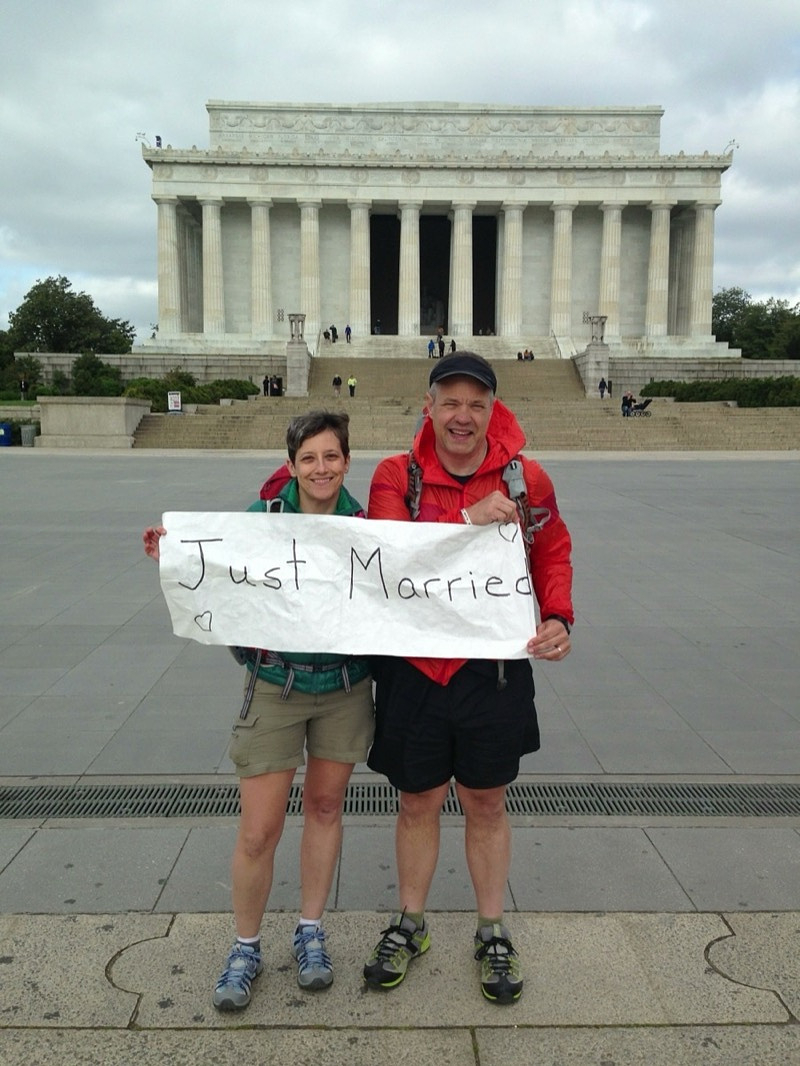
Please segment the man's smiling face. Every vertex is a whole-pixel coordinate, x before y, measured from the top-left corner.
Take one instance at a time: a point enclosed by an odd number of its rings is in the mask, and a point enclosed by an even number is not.
[[[469,376],[453,376],[437,382],[431,388],[426,401],[436,440],[436,451],[444,467],[453,473],[464,474],[474,472],[480,465],[487,451],[486,437],[494,399],[492,390]]]

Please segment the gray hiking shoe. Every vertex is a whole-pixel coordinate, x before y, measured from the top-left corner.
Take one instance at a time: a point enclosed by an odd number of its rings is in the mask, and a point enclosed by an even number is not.
[[[480,975],[482,992],[485,998],[495,1003],[504,1004],[516,1001],[522,993],[523,983],[519,958],[511,942],[509,931],[503,924],[480,926],[475,935],[475,959],[481,963]]]
[[[298,925],[295,931],[293,942],[293,953],[298,965],[297,982],[301,989],[315,991],[330,987],[333,981],[333,972],[331,960],[325,949],[326,934],[322,927],[304,926]]]
[[[410,961],[427,951],[431,945],[426,921],[420,928],[404,914],[394,914],[388,928],[383,931],[379,942],[364,967],[363,975],[368,987],[389,989],[397,986],[403,981]]]
[[[227,959],[226,966],[215,987],[212,999],[213,1006],[222,1011],[234,1011],[246,1008],[251,1001],[251,982],[261,973],[263,966],[260,952],[250,945],[236,941]]]

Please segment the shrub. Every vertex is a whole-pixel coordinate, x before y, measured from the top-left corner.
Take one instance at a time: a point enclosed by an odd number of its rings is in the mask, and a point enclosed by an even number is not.
[[[800,406],[800,377],[785,376],[778,378],[732,378],[716,381],[679,382],[671,380],[652,382],[641,389],[641,396],[670,396],[680,402],[735,401],[741,407],[767,407]]]
[[[122,394],[123,388],[120,369],[104,362],[91,353],[85,353],[75,360],[72,367],[72,391],[75,396],[118,396]]]
[[[220,380],[199,385],[194,384],[190,386],[183,384],[172,375],[177,373],[193,380],[192,376],[181,371],[172,371],[162,379],[140,378],[130,381],[124,391],[124,395],[151,401],[152,412],[166,412],[168,408],[168,391],[180,391],[182,403],[215,404],[222,398],[245,399],[250,395],[260,393],[259,387],[248,381],[234,379]]]

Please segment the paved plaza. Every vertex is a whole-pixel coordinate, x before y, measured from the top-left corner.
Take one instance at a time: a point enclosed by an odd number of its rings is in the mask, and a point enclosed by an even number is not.
[[[470,952],[474,913],[459,816],[444,816],[442,852],[430,902],[432,946],[401,987],[386,995],[363,992],[360,969],[396,901],[392,817],[368,811],[349,815],[327,923],[337,978],[330,992],[311,997],[297,989],[288,948],[298,899],[299,818],[289,816],[264,930],[269,952],[245,1016],[219,1016],[210,1008],[210,992],[232,935],[228,868],[236,827],[232,817],[0,818],[0,1063],[216,1063],[402,1063],[480,1066],[506,1064],[784,1064],[800,1059],[800,816],[512,814],[514,856],[507,894],[508,921],[526,965],[526,995],[512,1008],[482,1002]],[[569,659],[535,667],[543,750],[523,760],[522,783],[760,784],[800,788],[800,453],[723,455],[543,455],[574,541],[576,627]],[[242,673],[228,653],[173,637],[155,566],[142,552],[140,531],[167,510],[243,510],[282,457],[276,453],[80,453],[0,448],[0,786],[233,783],[227,748]],[[355,454],[347,485],[364,502],[377,454]],[[355,782],[379,781],[364,767],[356,768]]]

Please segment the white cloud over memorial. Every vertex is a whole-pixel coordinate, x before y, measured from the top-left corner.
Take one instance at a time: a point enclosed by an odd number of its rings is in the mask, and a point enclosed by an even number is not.
[[[740,285],[758,297],[773,295],[800,301],[800,10],[794,0],[767,0],[757,5],[731,0],[538,0],[439,0],[401,0],[390,6],[371,0],[232,0],[213,8],[177,0],[75,0],[67,5],[7,0],[0,50],[0,175],[0,329],[36,279],[62,273],[92,295],[104,314],[131,320],[145,337],[156,318],[155,208],[150,199],[150,171],[141,159],[137,132],[179,147],[208,146],[207,100],[358,103],[420,100],[555,106],[662,105],[662,152],[721,152],[731,140],[737,141],[733,165],[723,178],[723,204],[717,213],[715,287]]]

